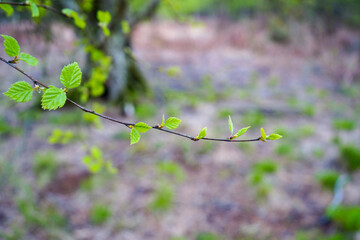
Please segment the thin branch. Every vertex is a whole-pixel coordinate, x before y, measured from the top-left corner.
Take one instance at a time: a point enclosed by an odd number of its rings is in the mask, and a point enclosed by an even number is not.
[[[72,19],[73,18],[69,16],[54,8],[53,7],[41,4],[36,4],[38,7],[46,9],[60,15],[65,17],[68,18]],[[8,2],[0,2],[0,4],[5,4],[17,6],[30,7],[30,4],[28,3],[24,3]]]
[[[152,125],[152,129],[158,130],[167,133],[175,135],[195,141],[204,140],[209,141],[230,142],[251,142],[260,141],[261,137],[253,139],[238,140],[234,139],[209,138],[196,139],[195,137],[191,136],[181,133],[169,130],[162,128],[157,125],[153,126]],[[117,123],[121,124],[129,128],[133,127],[136,123],[128,123],[108,116],[98,113],[79,104],[68,98],[67,97],[67,101],[83,111],[97,116],[104,119]],[[39,81],[25,72],[19,68],[14,64],[1,57],[0,56],[0,61],[4,62],[5,63],[9,66],[13,68],[25,76],[32,81],[34,85],[39,85],[45,88],[49,88],[49,86]]]

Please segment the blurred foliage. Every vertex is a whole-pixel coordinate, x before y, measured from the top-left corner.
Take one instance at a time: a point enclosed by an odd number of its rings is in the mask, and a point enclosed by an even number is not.
[[[157,186],[154,193],[152,202],[151,202],[149,207],[152,211],[159,212],[163,212],[168,211],[173,208],[175,194],[174,191],[173,185],[164,181],[161,181]]]
[[[136,117],[138,117],[140,119],[147,119],[152,118],[156,115],[157,111],[157,108],[155,104],[148,101],[146,102],[144,102],[136,106],[135,111]]]
[[[52,152],[39,152],[35,154],[33,164],[33,169],[36,175],[38,186],[42,187],[48,184],[54,177],[60,165],[54,153]]]
[[[355,129],[357,125],[356,121],[355,121],[351,119],[334,119],[333,122],[333,128],[338,130],[351,131]]]
[[[110,209],[109,205],[101,204],[97,204],[93,206],[90,211],[89,216],[91,222],[96,225],[101,225],[108,221],[112,214],[112,210]]]
[[[278,168],[278,164],[274,161],[271,159],[264,159],[260,161],[253,164],[248,176],[248,181],[251,186],[253,186],[258,200],[264,200],[268,195],[269,194],[272,187],[272,184],[268,181],[268,177],[276,172]]]
[[[360,206],[339,206],[334,209],[335,208],[328,208],[327,211],[327,215],[337,224],[345,230],[350,231],[359,231],[360,229]]]
[[[343,23],[349,26],[360,28],[360,15],[357,13],[360,12],[360,1],[356,0],[275,0],[225,0],[221,1],[211,0],[198,1],[186,0],[165,0],[160,10],[161,15],[172,16],[174,12],[186,15],[197,13],[204,14],[210,14],[216,12],[220,14],[226,13],[233,18],[246,17],[254,17],[260,14],[264,15],[276,16],[284,21],[289,18],[299,20],[320,21],[327,25],[329,30],[339,24]],[[287,38],[287,26],[286,22],[276,23],[270,21],[269,24],[276,28],[278,40],[283,41]],[[136,2],[141,2],[141,0],[137,0]]]
[[[251,110],[246,112],[242,115],[242,121],[241,121],[244,126],[249,125],[247,126],[258,127],[264,125],[266,121],[266,116],[260,111],[255,110]]]
[[[276,162],[270,159],[267,159],[263,160],[254,164],[253,167],[254,170],[260,172],[267,174],[272,174],[276,172],[278,167]]]
[[[346,167],[350,172],[358,170],[360,167],[360,149],[359,147],[355,145],[348,144],[346,145],[341,145],[339,150],[340,156],[340,161],[344,163]]]
[[[49,123],[53,124],[54,125],[63,125],[67,126],[74,125],[83,125],[84,123],[83,118],[81,117],[83,113],[82,112],[75,109],[76,110],[67,110],[69,111],[60,110],[57,112],[52,112],[46,116]]]
[[[73,132],[70,130],[62,131],[61,129],[55,128],[54,130],[53,128],[52,134],[49,136],[48,141],[51,144],[64,144],[64,145],[69,143],[75,140],[73,139],[75,138]]]
[[[87,165],[88,170],[92,173],[98,173],[105,170],[107,172],[111,174],[116,174],[118,171],[116,167],[114,167],[111,161],[104,160],[102,151],[99,147],[95,146],[92,146],[89,150],[89,155],[83,157],[83,162],[86,167]]]
[[[296,233],[295,238],[297,240],[310,240],[314,239],[321,240],[349,240],[354,239],[350,236],[347,236],[350,234],[335,233],[337,234],[328,235],[328,236],[320,232],[316,231],[310,231],[306,232],[302,231],[300,231]]]
[[[289,27],[284,21],[277,17],[273,17],[272,19],[271,17],[269,29],[270,39],[274,41],[274,42],[283,43],[288,43],[290,40],[290,31]]]
[[[201,232],[196,235],[195,240],[222,240],[225,239],[221,236],[217,234],[209,232]]]
[[[172,161],[162,161],[157,164],[156,168],[157,172],[157,183],[154,191],[152,200],[149,206],[150,210],[157,212],[165,212],[171,210],[174,204],[176,186],[180,183],[185,179],[185,172],[183,168],[177,163]]]
[[[178,182],[176,183],[183,181],[185,177],[185,175],[184,171],[180,165],[174,162],[166,161],[165,161],[157,164],[157,169],[160,174],[164,174],[173,179],[173,181]]]
[[[23,184],[23,191],[20,195],[16,200],[16,205],[19,212],[24,219],[27,224],[26,226],[29,227],[29,231],[33,227],[38,227],[42,229],[46,234],[48,239],[55,238],[54,233],[55,235],[54,229],[59,228],[63,228],[67,225],[67,221],[63,213],[61,213],[57,206],[53,204],[43,201],[38,202],[30,185]]]
[[[316,174],[316,180],[320,183],[322,187],[328,190],[333,191],[337,180],[339,176],[339,173],[335,171],[331,170],[326,170],[328,171],[319,172],[321,173]]]

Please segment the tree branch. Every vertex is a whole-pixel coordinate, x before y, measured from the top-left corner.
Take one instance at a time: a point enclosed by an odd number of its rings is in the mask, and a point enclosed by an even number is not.
[[[70,19],[74,19],[73,18],[69,16],[54,8],[53,7],[41,4],[36,4],[38,7],[46,9],[62,16]],[[17,6],[30,7],[30,4],[28,3],[24,3],[8,2],[0,2],[0,4],[5,4]]]
[[[219,138],[206,138],[198,139],[192,136],[162,128],[157,125],[153,125],[151,129],[158,130],[167,133],[175,135],[192,140],[193,141],[205,140],[209,141],[228,142],[238,142],[236,143],[245,142],[251,142],[260,141],[261,137],[252,139],[248,139],[240,140],[224,138],[225,139]],[[136,125],[134,124],[136,123],[128,123],[108,116],[98,113],[79,104],[68,98],[67,97],[67,101],[83,111],[97,116],[104,119],[123,125],[129,128],[131,128]],[[49,86],[39,81],[25,72],[19,68],[14,64],[1,57],[0,56],[0,61],[4,62],[5,63],[25,76],[32,81],[34,85],[39,85],[45,88],[49,88]]]

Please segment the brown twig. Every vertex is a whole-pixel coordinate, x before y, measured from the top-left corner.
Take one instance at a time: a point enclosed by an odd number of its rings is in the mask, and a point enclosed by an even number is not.
[[[83,111],[97,116],[104,119],[121,124],[129,128],[130,128],[136,124],[134,123],[128,123],[108,116],[98,113],[79,104],[68,98],[67,97],[67,101]],[[16,70],[25,76],[32,81],[34,85],[39,85],[45,88],[49,88],[49,86],[37,80],[19,68],[13,63],[1,57],[0,56],[0,60]],[[226,139],[218,138],[205,138],[199,139],[202,140],[212,141],[227,142],[251,142],[260,141],[261,137],[253,139],[246,139],[242,140],[232,139],[224,138]],[[162,128],[157,125],[153,126],[152,125],[152,129],[158,130],[167,133],[175,135],[189,139],[193,141],[200,141],[195,137],[191,136],[181,133]]]

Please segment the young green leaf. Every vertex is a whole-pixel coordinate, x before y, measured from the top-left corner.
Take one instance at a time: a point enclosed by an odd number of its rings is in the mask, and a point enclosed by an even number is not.
[[[11,57],[15,57],[19,55],[20,51],[20,47],[16,39],[10,36],[4,35],[0,35],[5,39],[4,43],[5,51],[7,55]]]
[[[268,140],[277,140],[281,138],[282,138],[282,136],[278,134],[271,134],[265,138]]]
[[[140,140],[141,136],[138,130],[134,127],[133,127],[131,131],[130,136],[131,144],[135,144],[136,143]]]
[[[27,63],[32,66],[36,66],[38,64],[38,60],[36,58],[29,54],[21,52],[19,55],[19,59]]]
[[[261,131],[261,135],[265,140],[267,136],[264,129],[262,127],[260,131]]]
[[[233,123],[229,114],[229,121],[228,119],[229,124],[229,128],[231,133],[231,137],[233,134]]]
[[[200,132],[195,138],[199,140],[200,139],[204,138],[207,134],[207,128],[205,127],[203,128],[202,128]]]
[[[118,172],[117,168],[114,167],[112,163],[113,162],[108,161],[105,163],[105,167],[107,171],[111,174],[116,174]]]
[[[234,138],[236,138],[246,133],[247,131],[251,126],[249,126],[244,128],[243,128],[237,132],[234,136]]]
[[[75,12],[74,12],[73,16],[75,25],[81,29],[84,29],[86,27],[86,23],[84,19],[81,17]]]
[[[64,8],[63,10],[62,8],[62,13],[66,15],[68,17],[72,17],[72,13],[75,12],[73,10],[68,8]]]
[[[128,21],[123,20],[121,23],[122,28],[122,32],[125,34],[129,34],[131,30]]]
[[[39,11],[38,7],[34,1],[32,0],[28,0],[29,3],[31,8],[32,16],[33,17],[39,17]]]
[[[165,124],[165,118],[163,113],[161,126],[164,126]]]
[[[261,133],[261,140],[260,138],[261,141],[266,142],[266,138],[267,136],[264,129],[262,128],[260,129]]]
[[[105,24],[106,26],[109,22],[110,24],[111,19],[111,15],[110,12],[106,11],[104,11],[98,10],[97,13],[97,18],[99,22]]]
[[[46,89],[43,95],[41,100],[43,109],[56,110],[54,109],[60,108],[65,104],[66,100],[66,94],[63,90],[53,86],[51,86],[47,89]]]
[[[68,16],[69,17],[73,18],[74,20],[75,25],[81,29],[84,29],[86,27],[86,23],[84,19],[83,18],[79,16],[77,12],[73,10],[68,8],[64,8],[63,10],[62,8],[62,13]]]
[[[107,26],[101,26],[102,29],[105,35],[106,36],[110,36],[110,31]]]
[[[165,123],[165,125],[168,129],[172,130],[177,128],[181,122],[181,120],[175,117],[171,117],[167,119]]]
[[[146,124],[147,123],[140,122],[136,124],[135,123],[134,129],[135,127],[137,131],[138,129],[138,131],[143,133],[146,132],[152,128],[152,127]]]
[[[3,93],[6,97],[7,96],[13,100],[19,102],[26,102],[31,100],[32,98],[33,90],[32,86],[28,83],[24,81],[21,81],[14,83],[9,89],[7,92]]]
[[[11,5],[7,4],[0,4],[0,8],[5,11],[6,15],[6,16],[10,16],[12,15],[14,10],[13,9]]]
[[[75,62],[73,63],[68,65],[63,68],[61,73],[60,80],[65,87],[69,89],[71,88],[75,88],[79,86],[80,86],[81,82],[82,73],[80,68],[79,67],[77,62]]]
[[[99,148],[94,146],[90,150],[90,155],[86,156],[83,158],[83,162],[88,168],[90,172],[95,173],[96,173],[102,170],[103,168],[104,162],[105,162],[102,156],[102,152]]]
[[[102,29],[105,35],[108,36],[110,35],[110,31],[107,27],[111,20],[111,14],[107,11],[103,11],[99,10],[98,12],[97,10],[97,18],[99,22],[99,25]]]

